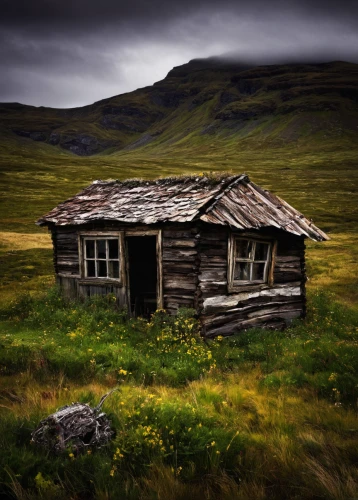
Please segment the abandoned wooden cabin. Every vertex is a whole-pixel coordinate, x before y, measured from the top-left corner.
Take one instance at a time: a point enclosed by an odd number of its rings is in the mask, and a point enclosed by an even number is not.
[[[57,280],[67,298],[84,297],[100,294],[114,293],[118,303],[134,315],[147,315],[159,308],[174,314],[180,307],[194,308],[202,323],[202,333],[207,336],[228,335],[250,327],[283,327],[293,319],[305,315],[305,238],[321,241],[329,238],[323,232],[296,210],[280,198],[252,183],[246,175],[215,178],[199,176],[160,179],[152,181],[133,180],[123,181],[97,181],[72,198],[64,202],[37,221],[38,225],[47,225],[52,235]]]

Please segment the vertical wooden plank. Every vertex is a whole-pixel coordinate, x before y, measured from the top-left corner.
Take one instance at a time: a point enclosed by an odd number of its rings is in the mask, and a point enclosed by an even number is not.
[[[228,243],[227,264],[227,280],[228,290],[229,292],[231,287],[232,287],[234,271],[234,249],[235,251],[234,245],[235,245],[234,241],[234,237],[232,233],[230,232],[228,239]]]
[[[127,259],[125,241],[124,235],[124,231],[120,231],[119,234],[119,249],[120,255],[119,253],[120,261],[120,279],[123,285],[123,294],[126,298],[127,302],[128,307],[129,306],[128,297],[128,292],[129,288],[128,286],[127,271],[126,266],[127,268]]]
[[[84,261],[83,254],[83,240],[81,236],[80,232],[77,232],[78,249],[79,267],[81,279],[85,277]]]
[[[54,227],[50,229],[53,248],[53,263],[56,276],[58,273],[57,254],[57,232],[56,227]]]
[[[163,309],[163,282],[162,259],[162,248],[163,244],[162,239],[162,230],[159,230],[157,236],[156,240],[157,264],[157,309]]]
[[[276,260],[277,246],[277,240],[274,240],[271,250],[271,260],[270,265],[268,278],[268,282],[269,286],[273,286],[274,282],[274,269]]]

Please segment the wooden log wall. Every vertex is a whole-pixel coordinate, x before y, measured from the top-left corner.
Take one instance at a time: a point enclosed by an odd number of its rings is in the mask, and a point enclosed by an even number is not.
[[[194,308],[198,282],[199,262],[197,248],[200,234],[197,227],[190,227],[182,225],[165,226],[162,231],[162,265],[163,287],[163,306],[170,314],[175,314],[180,307]],[[81,280],[78,249],[78,231],[118,231],[132,229],[150,229],[149,225],[141,227],[135,226],[108,224],[99,224],[84,227],[64,228],[57,227],[53,229],[52,234],[54,245],[54,260],[57,279],[66,297],[71,299],[77,297],[84,297],[101,294],[114,293],[117,298],[118,304],[125,306],[127,302],[126,288],[115,284],[101,283],[97,279],[92,282]]]
[[[113,294],[116,296],[118,305],[126,308],[127,302],[126,291],[122,284],[118,285],[110,283],[101,282],[100,280],[85,283],[81,278],[78,245],[78,231],[84,228],[66,228],[56,227],[52,229],[52,237],[54,249],[54,264],[57,282],[66,298],[71,299],[91,297],[91,296]],[[92,231],[96,227],[91,227]],[[109,230],[109,228],[104,228],[104,230]]]
[[[204,308],[204,300],[211,297],[227,295],[227,255],[228,237],[229,233],[227,228],[222,226],[205,226],[201,228],[200,237],[200,245],[199,249],[200,263],[198,282],[196,309],[200,315]]]
[[[162,226],[162,252],[163,308],[173,315],[180,307],[193,307],[201,318],[204,336],[229,335],[251,327],[284,327],[289,321],[305,314],[305,284],[304,239],[281,231],[266,231],[265,238],[277,240],[277,251],[274,259],[273,284],[248,284],[238,287],[232,292],[228,292],[227,270],[228,266],[227,260],[229,229],[224,226],[197,223],[197,225],[184,224]],[[101,294],[115,293],[119,305],[126,307],[127,297],[125,284],[100,283],[97,279],[90,283],[80,279],[77,230],[125,230],[129,227],[110,224],[83,228],[54,228],[52,234],[54,245],[54,259],[58,282],[68,298],[83,297]]]
[[[80,271],[79,267],[78,248],[78,239],[77,232],[73,230],[55,228],[52,232],[52,236],[55,250],[54,255],[56,259],[55,264],[55,269],[57,274],[73,275],[79,277]]]
[[[198,255],[198,246],[200,238],[198,227],[186,228],[182,226],[163,229],[162,265],[163,281],[163,302],[164,307],[169,313],[173,314],[177,312],[178,308],[183,307],[194,308],[196,293],[198,285],[198,274],[200,261]]]
[[[201,230],[201,242],[200,246],[201,262],[199,277],[199,284],[202,300],[200,313],[203,329],[203,334],[208,337],[220,335],[230,335],[252,327],[277,328],[283,328],[293,319],[305,315],[305,282],[304,251],[304,239],[281,231],[268,232],[264,236],[276,239],[277,243],[277,251],[274,259],[273,284],[245,285],[237,288],[234,292],[228,293],[227,282],[227,244],[228,238],[224,236],[225,229],[212,229],[208,227]]]

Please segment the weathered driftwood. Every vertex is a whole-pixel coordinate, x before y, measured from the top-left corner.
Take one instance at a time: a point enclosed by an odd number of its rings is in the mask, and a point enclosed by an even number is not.
[[[111,423],[106,414],[101,409],[105,399],[117,389],[114,389],[103,396],[97,406],[93,408],[87,404],[79,403],[74,403],[62,407],[56,412],[43,419],[32,435],[32,442],[54,453],[60,453],[67,449],[78,454],[88,447],[100,447],[104,445],[113,437],[114,433],[111,427]]]

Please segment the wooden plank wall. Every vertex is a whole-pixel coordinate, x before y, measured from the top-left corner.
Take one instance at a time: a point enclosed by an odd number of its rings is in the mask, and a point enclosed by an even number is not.
[[[305,288],[304,239],[279,231],[266,233],[266,237],[272,236],[278,241],[273,276],[273,285],[246,285],[228,294],[227,271],[227,250],[229,231],[225,226],[211,226],[207,224],[189,225],[180,224],[162,227],[162,238],[163,306],[172,315],[181,307],[195,308],[202,321],[204,335],[211,337],[217,335],[229,335],[253,326],[272,327],[284,327],[291,319],[305,315]],[[55,269],[58,281],[68,298],[83,297],[100,294],[114,293],[117,297],[118,304],[126,307],[126,287],[113,284],[97,285],[96,283],[84,284],[80,277],[77,230],[66,228],[56,228],[53,232]],[[124,230],[123,226],[102,227],[101,230]],[[95,230],[99,227],[85,228]]]
[[[199,263],[197,248],[199,239],[198,227],[187,227],[182,224],[167,226],[162,230],[162,264],[163,286],[163,306],[169,313],[174,314],[181,307],[187,307],[194,308],[198,281]],[[76,297],[85,297],[100,294],[114,293],[117,297],[118,304],[125,306],[127,301],[125,287],[109,284],[96,286],[96,283],[86,284],[80,278],[80,272],[78,250],[78,236],[77,231],[84,230],[92,230],[111,231],[116,230],[135,229],[136,226],[107,225],[88,227],[79,227],[74,229],[56,227],[52,233],[54,245],[54,260],[57,279],[66,297],[72,299]],[[150,229],[149,225],[143,228]]]
[[[274,235],[277,240],[277,248],[273,276],[273,285],[246,285],[234,292],[228,294],[226,277],[227,271],[227,244],[228,238],[223,237],[224,229],[213,231],[209,228],[201,231],[201,262],[199,278],[199,286],[202,297],[201,319],[203,327],[203,334],[208,337],[219,335],[229,335],[251,327],[284,327],[290,320],[305,315],[305,280],[304,255],[304,241],[302,237],[297,237],[278,231]]]
[[[198,245],[200,237],[199,231],[197,227],[188,228],[182,225],[181,226],[163,229],[162,235],[163,235],[162,263],[163,267],[163,302],[164,308],[171,314],[175,314],[179,307],[185,307],[194,308],[198,283],[198,274],[200,261],[198,257]]]
[[[200,244],[199,248],[200,264],[198,280],[197,305],[198,313],[202,313],[204,300],[210,297],[221,296],[227,294],[227,259],[228,229],[223,226],[205,226],[201,228],[200,237]]]
[[[55,228],[52,232],[52,237],[54,242],[56,262],[55,263],[55,269],[58,274],[74,275],[78,277],[80,273],[79,267],[78,248],[78,237],[76,231],[65,228]]]
[[[54,248],[54,264],[57,282],[61,288],[64,295],[67,299],[83,298],[98,295],[114,294],[117,298],[117,302],[119,306],[126,307],[127,299],[124,287],[109,283],[98,285],[92,282],[89,284],[84,284],[81,280],[78,247],[78,230],[84,228],[65,228],[57,227],[52,229],[52,237]]]

